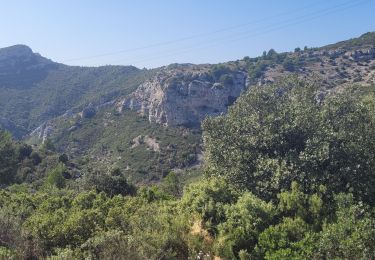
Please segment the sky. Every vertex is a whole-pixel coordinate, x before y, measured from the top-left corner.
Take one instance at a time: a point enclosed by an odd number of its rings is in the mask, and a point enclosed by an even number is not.
[[[291,51],[296,47],[316,47],[359,36],[364,33],[375,30],[375,0],[257,0],[120,0],[0,0],[0,48],[18,44],[25,44],[41,55],[55,61],[71,65],[87,66],[114,65],[134,65],[141,68],[152,68],[173,63],[216,63],[240,59],[245,56],[254,57],[259,56],[265,50],[274,49],[278,52]]]

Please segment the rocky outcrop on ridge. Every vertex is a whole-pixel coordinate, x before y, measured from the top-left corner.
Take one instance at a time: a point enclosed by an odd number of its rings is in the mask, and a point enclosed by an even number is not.
[[[228,106],[232,104],[246,87],[246,72],[240,71],[232,71],[228,69],[217,72],[213,70],[211,65],[198,65],[185,64],[181,65],[175,65],[175,68],[165,67],[151,79],[141,84],[135,92],[117,102],[117,108],[119,112],[123,112],[127,109],[138,111],[142,116],[147,116],[150,122],[154,122],[169,126],[176,126],[199,127],[201,121],[207,116],[215,116],[220,114],[226,112]]]

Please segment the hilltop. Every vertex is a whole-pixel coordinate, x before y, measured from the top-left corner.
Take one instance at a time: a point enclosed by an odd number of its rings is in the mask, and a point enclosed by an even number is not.
[[[242,59],[219,64],[173,64],[152,70],[140,69],[130,66],[80,67],[59,64],[32,52],[29,47],[21,45],[0,49],[0,124],[18,138],[22,137],[32,144],[39,144],[51,139],[58,150],[82,162],[88,162],[83,171],[119,167],[125,170],[130,178],[135,181],[157,181],[170,171],[190,168],[199,166],[202,155],[200,125],[203,119],[209,116],[223,115],[242,93],[253,86],[270,84],[285,76],[293,74],[301,78],[320,82],[322,95],[354,83],[360,85],[370,85],[375,83],[375,33],[367,33],[357,38],[317,48],[296,48],[293,52],[279,53],[272,49],[255,58],[246,57]]]

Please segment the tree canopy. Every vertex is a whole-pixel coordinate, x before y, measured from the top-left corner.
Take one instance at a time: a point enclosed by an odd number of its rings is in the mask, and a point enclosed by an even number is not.
[[[324,94],[320,92],[318,84],[304,81],[291,77],[267,87],[253,87],[230,108],[227,115],[206,120],[203,125],[206,154],[206,173],[210,176],[223,176],[231,183],[242,189],[246,189],[266,200],[275,199],[277,194],[288,189],[293,181],[297,182],[305,192],[311,194],[318,191],[323,184],[330,193],[351,192],[357,198],[373,204],[375,196],[375,128],[375,97],[372,89],[355,87]]]

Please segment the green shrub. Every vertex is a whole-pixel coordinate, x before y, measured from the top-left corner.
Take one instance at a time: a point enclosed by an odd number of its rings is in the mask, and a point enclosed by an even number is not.
[[[65,187],[65,183],[66,181],[64,177],[64,173],[66,170],[66,168],[64,164],[63,163],[59,163],[52,171],[48,173],[47,178],[45,184],[57,187],[57,188],[61,188]]]

